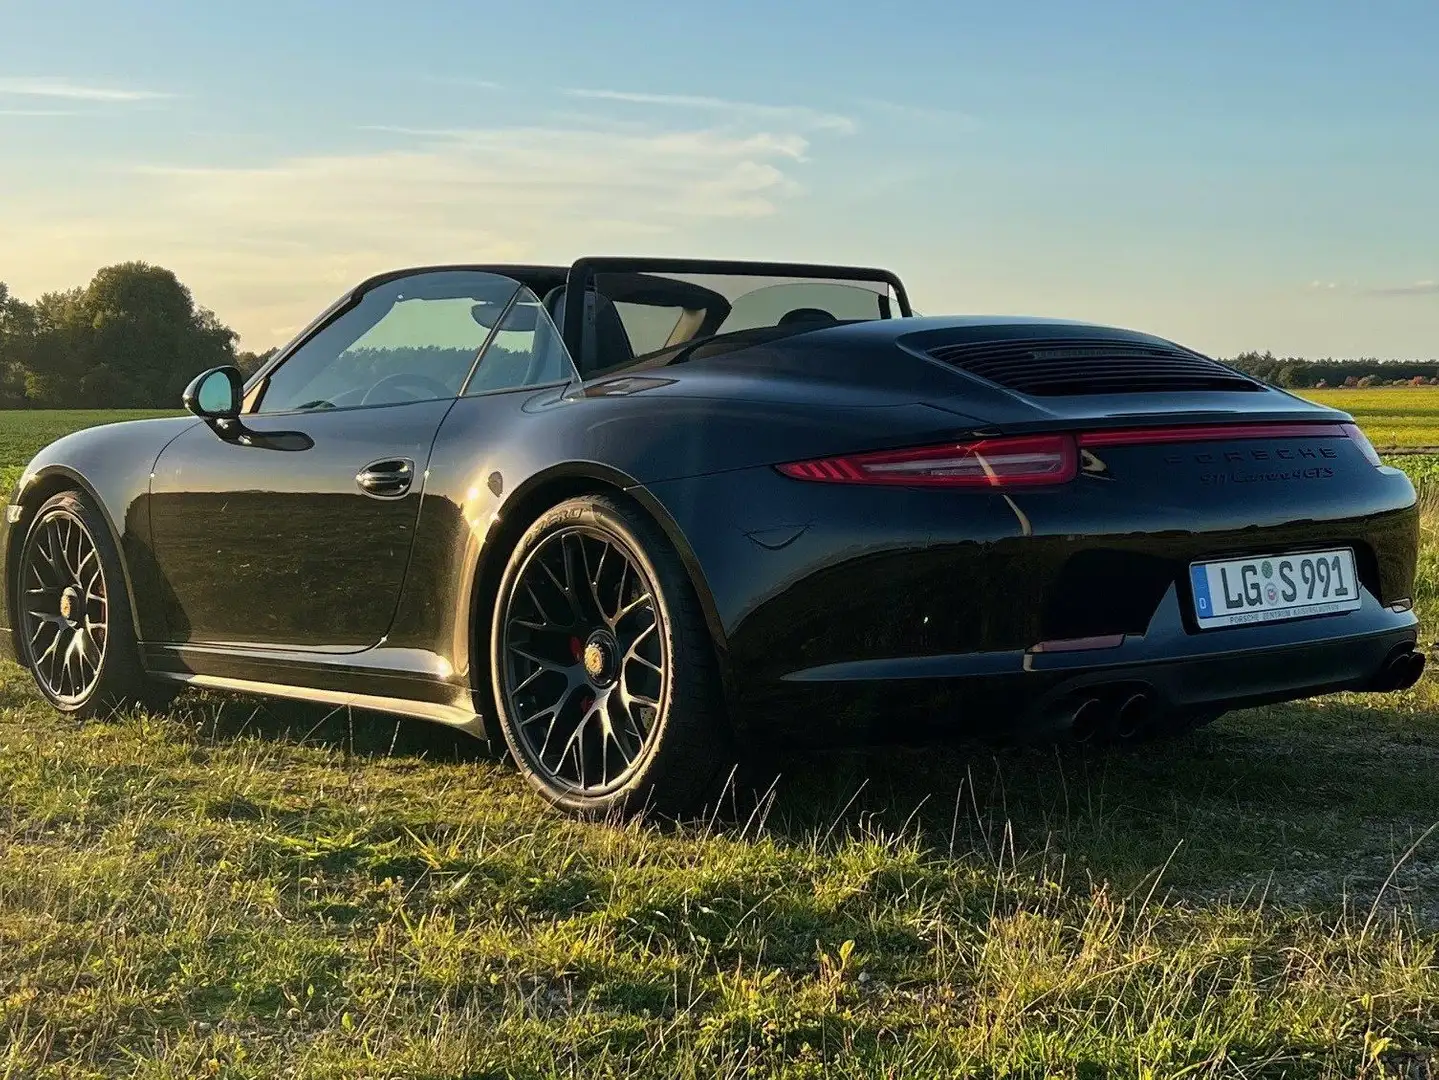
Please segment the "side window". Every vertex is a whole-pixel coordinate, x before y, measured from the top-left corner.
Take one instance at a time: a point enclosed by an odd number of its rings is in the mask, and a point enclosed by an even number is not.
[[[500,275],[467,271],[437,271],[413,275],[373,287],[354,305],[306,341],[269,376],[255,412],[267,413],[391,404],[456,397],[500,314],[520,284]]]
[[[564,382],[577,377],[561,335],[541,301],[529,289],[523,289],[516,297],[482,356],[474,375],[464,390],[465,397],[489,392]]]

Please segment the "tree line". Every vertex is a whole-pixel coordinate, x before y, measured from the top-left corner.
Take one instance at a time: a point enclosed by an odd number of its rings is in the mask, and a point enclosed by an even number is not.
[[[259,353],[238,351],[238,335],[207,309],[197,305],[191,293],[171,270],[141,262],[129,262],[101,268],[87,286],[43,294],[30,304],[14,296],[0,280],[0,408],[175,408],[185,384],[198,372],[222,364],[235,364],[248,373],[258,367],[274,350]],[[1384,361],[1376,358],[1311,360],[1249,351],[1226,361],[1251,375],[1280,387],[1293,388],[1439,383],[1439,362]]]
[[[175,408],[185,385],[197,372],[226,363],[253,370],[263,357],[237,350],[238,335],[207,309],[197,306],[191,293],[170,270],[138,261],[101,268],[86,286],[44,294],[30,304],[17,297],[0,281],[0,408]]]
[[[1378,385],[1439,385],[1439,361],[1413,361],[1381,360],[1377,358],[1309,360],[1297,357],[1277,357],[1271,352],[1246,352],[1225,362],[1252,376],[1274,385],[1290,389],[1346,387],[1366,387]]]

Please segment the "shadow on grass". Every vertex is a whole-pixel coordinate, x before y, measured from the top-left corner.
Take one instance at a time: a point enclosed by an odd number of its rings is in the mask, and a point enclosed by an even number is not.
[[[1350,890],[1369,896],[1436,816],[1433,778],[1439,766],[1439,717],[1419,709],[1413,696],[1385,708],[1342,697],[1228,715],[1214,726],[1178,740],[1111,749],[1045,744],[1001,748],[976,744],[884,747],[769,757],[728,793],[727,804],[710,827],[737,839],[763,832],[785,845],[820,846],[859,835],[907,835],[928,852],[980,858],[1005,867],[1027,860],[1061,861],[1067,876],[1139,888],[1163,868],[1162,887],[1190,895],[1277,896],[1308,906],[1333,910]],[[398,757],[439,764],[494,761],[496,754],[477,738],[443,726],[350,709],[205,694],[181,697],[170,716],[208,744],[251,738],[324,749],[362,760]],[[1415,873],[1435,873],[1437,838],[1408,862]],[[0,707],[12,707],[28,694],[5,682]],[[1398,875],[1395,890],[1415,884]],[[535,800],[535,815],[551,813]]]
[[[1000,866],[1044,853],[1082,875],[1136,885],[1164,867],[1163,884],[1185,892],[1263,893],[1277,883],[1281,894],[1326,908],[1342,902],[1344,888],[1378,884],[1439,814],[1432,780],[1439,767],[1439,725],[1432,714],[1409,714],[1340,698],[1232,714],[1212,727],[1173,741],[1105,749],[1068,745],[890,747],[775,759],[767,775],[780,774],[764,819],[768,829],[797,843],[867,831],[915,835],[931,851],[982,855]],[[1410,867],[1422,876],[1439,859],[1439,838],[1430,838]]]

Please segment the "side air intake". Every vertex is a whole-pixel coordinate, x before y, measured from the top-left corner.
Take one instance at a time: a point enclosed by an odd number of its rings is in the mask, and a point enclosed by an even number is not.
[[[1160,342],[1070,338],[1047,338],[958,343],[931,347],[927,355],[990,382],[1026,394],[1041,396],[1184,391],[1261,391],[1262,385],[1200,354]]]

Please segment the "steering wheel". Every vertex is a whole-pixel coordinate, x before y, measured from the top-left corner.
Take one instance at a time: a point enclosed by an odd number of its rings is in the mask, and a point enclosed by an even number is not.
[[[413,401],[454,397],[454,392],[438,380],[419,374],[407,372],[400,372],[382,378],[368,389],[361,401],[361,405],[368,405],[383,388],[393,388],[407,395],[405,400]]]

